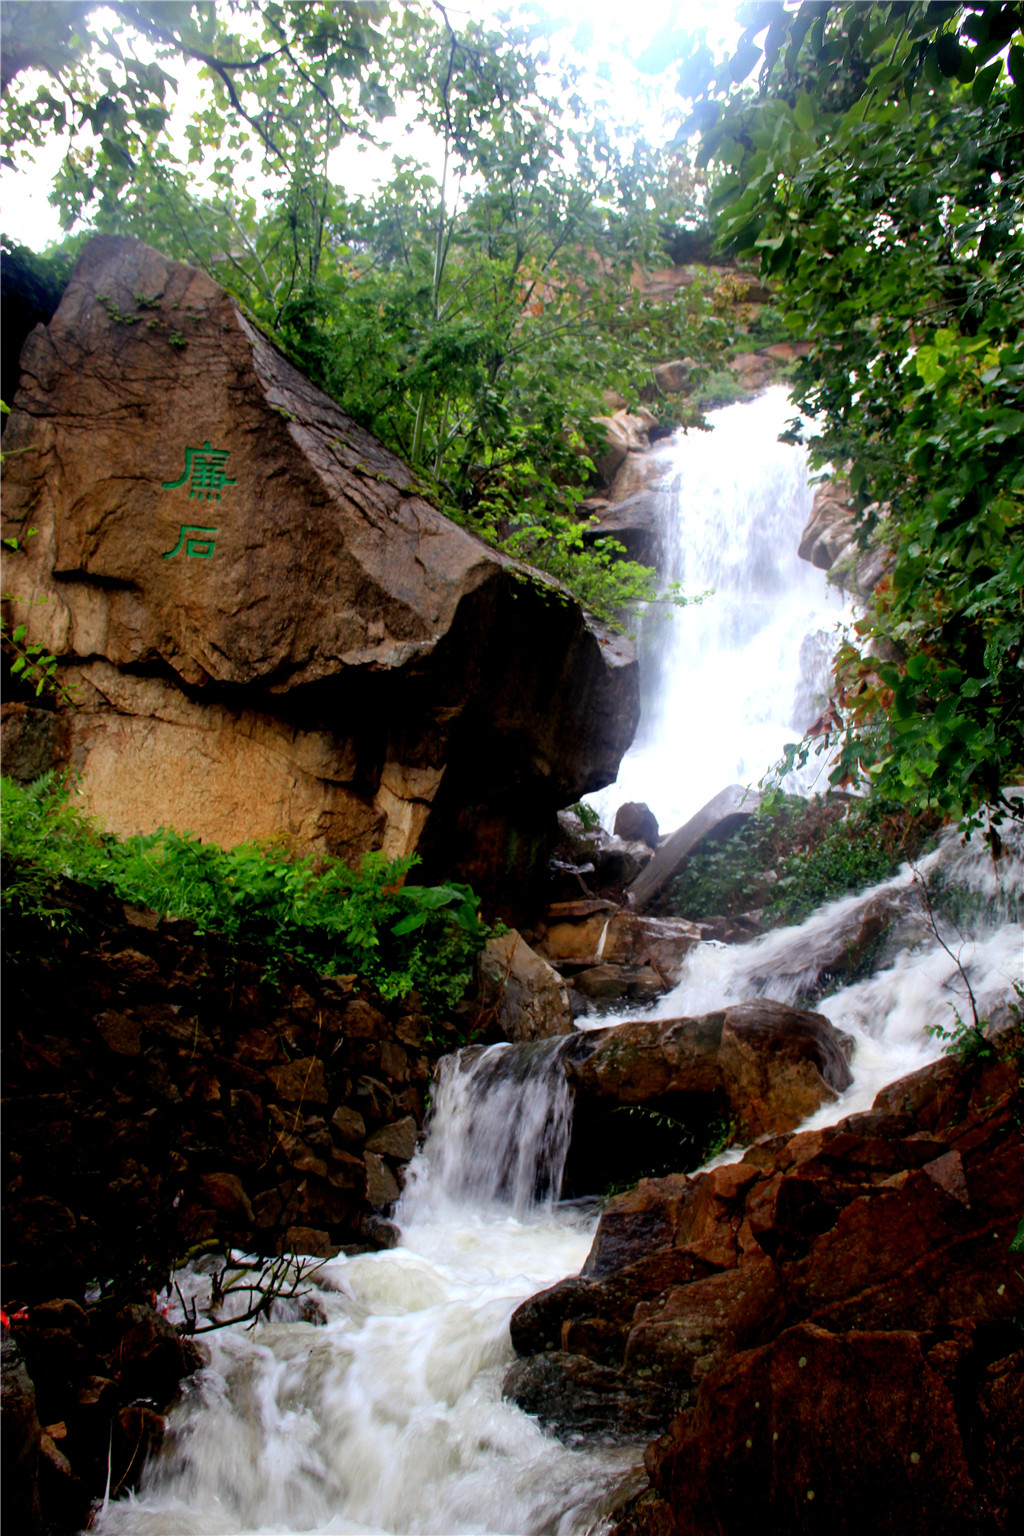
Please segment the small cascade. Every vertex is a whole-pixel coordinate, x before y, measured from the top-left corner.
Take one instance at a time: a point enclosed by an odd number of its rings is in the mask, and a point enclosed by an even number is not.
[[[463,1050],[442,1059],[435,1084],[431,1125],[423,1153],[411,1165],[408,1184],[398,1214],[402,1224],[420,1220],[440,1202],[478,1205],[506,1204],[520,1217],[537,1206],[549,1207],[558,1196],[571,1131],[572,1097],[561,1062],[562,1039]]]
[[[819,1112],[809,1124],[829,1123],[868,1107],[882,1086],[936,1058],[942,1047],[934,1032],[971,1019],[970,986],[980,1018],[1001,1021],[1024,970],[1024,829],[1017,823],[1003,828],[1004,852],[995,862],[979,831],[964,843],[954,827],[945,832],[937,848],[914,867],[905,864],[893,878],[822,907],[798,926],[778,929],[744,945],[700,944],[686,958],[680,983],[650,1008],[625,1012],[619,1018],[698,1016],[728,1004],[764,997],[817,1010],[854,1038],[853,1085],[836,1103]],[[871,973],[842,987],[841,975],[878,934],[878,943],[871,955]],[[602,1027],[617,1021],[605,1016],[592,1022]],[[922,881],[934,895],[923,901]]]
[[[306,1306],[322,1320],[317,1327],[281,1307],[253,1333],[239,1326],[205,1336],[212,1357],[171,1415],[168,1448],[147,1470],[139,1494],[111,1503],[93,1525],[97,1536],[223,1536],[318,1532],[331,1536],[588,1536],[609,1529],[607,1516],[627,1485],[636,1486],[642,1448],[573,1450],[544,1434],[536,1422],[501,1396],[501,1384],[512,1355],[507,1319],[521,1301],[581,1268],[593,1239],[593,1213],[554,1207],[569,1137],[571,1100],[560,1058],[564,1041],[465,1050],[443,1060],[436,1083],[430,1129],[396,1213],[403,1241],[391,1251],[336,1258],[316,1270]],[[177,1276],[183,1295],[209,1306],[209,1278],[199,1265]]]

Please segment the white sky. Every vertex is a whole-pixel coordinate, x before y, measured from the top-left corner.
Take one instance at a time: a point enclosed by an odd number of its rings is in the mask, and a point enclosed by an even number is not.
[[[600,85],[622,121],[636,120],[651,143],[665,142],[674,132],[665,114],[678,114],[681,105],[669,79],[659,83],[655,91],[650,77],[636,75],[631,62],[666,24],[684,30],[707,29],[708,42],[716,52],[734,43],[741,31],[733,16],[740,0],[645,0],[632,11],[625,0],[554,0],[544,8],[549,16],[566,22],[558,37],[567,45],[580,25],[593,27],[595,68],[604,62],[611,78]],[[57,214],[48,201],[53,179],[66,150],[66,139],[51,139],[38,154],[32,172],[0,171],[0,228],[9,238],[39,250],[62,237]],[[330,167],[332,175],[353,194],[370,192],[375,182],[388,179],[392,152],[359,151],[354,142],[337,150]],[[394,124],[395,148],[417,156],[439,173],[429,140],[421,131],[406,135],[401,124]],[[454,23],[462,17],[489,19],[501,8],[500,1],[469,0],[447,7]],[[198,69],[180,69],[179,110],[186,111],[196,89]],[[117,19],[108,15],[105,22],[114,31]],[[36,0],[15,0],[22,5]]]

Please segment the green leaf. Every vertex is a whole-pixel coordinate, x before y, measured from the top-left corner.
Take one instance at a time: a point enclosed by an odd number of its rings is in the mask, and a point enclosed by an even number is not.
[[[972,100],[976,106],[983,106],[987,102],[1002,71],[1002,65],[1000,61],[996,61],[980,71],[974,78],[971,91]]]
[[[816,116],[813,100],[806,92],[800,92],[794,110],[794,118],[799,129],[804,132],[810,131],[815,124]]]

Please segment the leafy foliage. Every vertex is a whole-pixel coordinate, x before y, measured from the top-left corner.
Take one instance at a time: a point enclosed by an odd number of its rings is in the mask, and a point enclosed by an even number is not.
[[[774,927],[799,922],[824,903],[875,884],[893,874],[908,857],[917,855],[935,831],[937,817],[913,817],[897,805],[884,803],[879,796],[850,803],[841,795],[806,800],[787,795],[769,805],[721,843],[691,857],[674,883],[669,901],[671,910],[693,920],[718,915],[734,916],[755,907],[763,909],[765,922]]]
[[[723,172],[716,191],[720,238],[759,259],[794,333],[814,341],[813,353],[795,367],[795,402],[814,425],[810,445],[815,464],[844,467],[854,497],[860,547],[883,545],[890,567],[838,658],[836,704],[843,718],[833,783],[871,781],[887,798],[977,823],[979,808],[1024,774],[1024,666],[1021,592],[1024,585],[1024,464],[1021,457],[1024,294],[1024,7],[1019,3],[804,3],[792,10],[775,1],[748,8],[749,26],[728,66],[718,69],[698,46],[681,59],[681,84],[696,100],[688,130],[703,133],[701,156]],[[759,94],[735,87],[759,67]],[[807,742],[790,748],[784,768],[810,750]]]
[[[120,899],[194,922],[199,933],[214,932],[231,941],[263,948],[269,974],[286,955],[328,974],[359,974],[389,1000],[415,990],[434,1015],[458,1002],[473,976],[475,957],[491,932],[479,919],[479,901],[469,887],[457,884],[427,887],[404,882],[416,858],[389,860],[378,854],[366,855],[359,871],[332,860],[294,859],[253,843],[228,851],[168,829],[122,841],[97,831],[69,800],[63,786],[50,774],[27,788],[4,779],[2,804],[3,914],[37,919],[56,929],[66,918],[58,887],[64,878],[114,892]]]

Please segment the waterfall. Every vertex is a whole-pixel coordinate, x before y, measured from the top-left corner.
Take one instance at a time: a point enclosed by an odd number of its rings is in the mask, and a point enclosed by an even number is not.
[[[599,1536],[643,1449],[569,1450],[500,1395],[511,1352],[507,1319],[521,1300],[580,1270],[592,1243],[593,1217],[557,1202],[572,1113],[560,1057],[565,1041],[465,1050],[443,1061],[433,1088],[430,1127],[395,1214],[402,1242],[390,1251],[332,1258],[316,1271],[308,1300],[319,1326],[280,1306],[253,1332],[238,1325],[205,1336],[212,1355],[171,1415],[167,1449],[146,1471],[140,1493],[111,1503],[93,1524],[98,1536],[242,1536],[252,1532],[379,1536]],[[803,459],[774,440],[788,412],[784,393],[770,390],[761,400],[717,413],[714,433],[690,435],[666,454],[667,576],[716,593],[705,605],[670,617],[653,608],[641,633],[645,725],[618,783],[599,797],[602,813],[629,799],[647,800],[666,829],[677,826],[727,783],[756,779],[819,709],[839,602],[794,552],[810,505]],[[1003,1009],[1021,965],[1024,848],[1016,838],[997,867],[977,837],[964,847],[954,831],[917,868],[951,895],[935,918],[946,947],[939,943],[913,868],[744,947],[701,944],[689,954],[681,981],[656,1007],[661,1017],[698,1014],[759,995],[809,1003],[854,1037],[853,1086],[809,1123],[829,1122],[869,1105],[879,1086],[937,1056],[940,1044],[925,1031],[966,1011],[965,975],[984,1013]],[[838,952],[878,909],[894,918],[872,974],[823,995],[822,956]],[[209,1306],[210,1279],[200,1265],[177,1277],[186,1297]],[[963,933],[957,912],[974,902],[979,910]]]
[[[537,1205],[550,1207],[560,1189],[571,1129],[572,1097],[560,1059],[565,1042],[558,1039],[457,1052],[441,1062],[433,1095],[433,1113],[426,1151],[411,1165],[408,1185],[398,1215],[404,1226],[436,1212],[440,1203],[509,1204],[520,1217]]]
[[[619,804],[635,800],[647,802],[665,832],[675,829],[727,784],[756,782],[781,754],[785,742],[799,738],[823,707],[837,626],[845,615],[843,600],[797,552],[812,500],[804,451],[777,441],[793,411],[786,390],[774,387],[755,400],[713,412],[711,432],[688,432],[660,451],[661,477],[657,506],[662,581],[680,581],[688,595],[712,590],[706,602],[681,610],[654,604],[643,617],[638,638],[641,673],[641,728],[613,786],[590,798],[608,827]],[[809,789],[821,764],[816,762],[786,789]]]
[[[282,1306],[253,1334],[237,1328],[207,1334],[211,1364],[187,1385],[183,1403],[172,1412],[170,1448],[147,1469],[140,1494],[112,1504],[93,1526],[99,1536],[242,1536],[246,1533],[420,1533],[424,1536],[583,1536],[607,1527],[603,1517],[640,1461],[641,1449],[572,1450],[543,1434],[534,1420],[501,1398],[501,1381],[511,1357],[507,1320],[520,1301],[582,1267],[593,1237],[593,1218],[554,1204],[568,1141],[570,1102],[557,1042],[465,1050],[443,1061],[434,1087],[431,1126],[396,1212],[403,1243],[391,1251],[331,1259],[315,1273],[311,1298],[322,1325],[297,1320]],[[209,1300],[209,1278],[194,1268],[178,1279],[201,1312]]]

